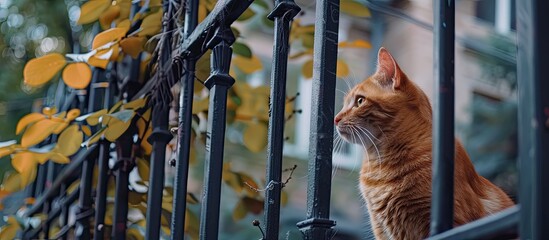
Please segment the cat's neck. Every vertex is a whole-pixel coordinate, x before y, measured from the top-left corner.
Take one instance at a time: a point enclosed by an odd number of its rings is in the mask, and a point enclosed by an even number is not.
[[[375,147],[373,144],[365,148],[365,162],[369,162],[374,165],[396,164],[403,161],[408,161],[414,158],[430,156],[432,151],[432,128],[429,122],[419,121],[414,125],[410,125],[398,127],[381,135],[376,142]]]

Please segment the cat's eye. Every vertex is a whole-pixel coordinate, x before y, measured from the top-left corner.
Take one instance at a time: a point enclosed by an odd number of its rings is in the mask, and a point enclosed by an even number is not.
[[[365,98],[361,96],[360,96],[356,98],[355,102],[355,106],[358,107],[362,105],[365,101]]]

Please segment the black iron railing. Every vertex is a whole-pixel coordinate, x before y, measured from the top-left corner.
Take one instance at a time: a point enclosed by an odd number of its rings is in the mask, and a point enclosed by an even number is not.
[[[519,232],[522,239],[541,239],[549,234],[549,228],[545,227],[549,222],[549,193],[543,189],[549,182],[549,106],[549,82],[545,80],[549,73],[549,37],[546,30],[549,29],[548,2],[540,0],[517,1],[518,68],[519,78],[520,161],[521,177],[520,205],[493,215],[453,229],[454,85],[454,21],[455,1],[437,0],[435,4],[435,75],[437,80],[433,142],[433,198],[431,221],[431,239],[471,239],[500,236]],[[191,123],[196,60],[212,49],[211,75],[204,83],[210,92],[207,134],[206,163],[200,222],[200,239],[218,239],[221,184],[225,135],[227,94],[235,80],[228,74],[235,37],[229,27],[249,6],[254,0],[221,0],[203,22],[197,24],[199,0],[189,0],[182,3],[177,1],[164,1],[163,35],[160,41],[159,80],[169,85],[179,80],[181,84],[178,137],[179,156],[177,160],[171,226],[171,239],[183,239],[191,137]],[[32,239],[39,237],[67,239],[69,230],[73,229],[77,239],[90,239],[92,231],[94,239],[104,239],[107,192],[107,183],[110,177],[115,177],[116,191],[111,239],[126,239],[128,208],[128,176],[135,162],[133,134],[137,130],[130,127],[116,142],[116,162],[111,169],[108,164],[111,150],[110,143],[103,139],[72,157],[71,163],[63,167],[52,164],[39,166],[36,180],[28,189],[28,195],[38,200],[24,213],[30,217],[42,212],[48,216],[38,227],[25,229],[21,238]],[[339,12],[339,0],[318,0],[316,10],[312,112],[306,219],[297,224],[305,239],[332,239],[336,222],[330,219],[333,129]],[[279,239],[282,158],[288,47],[289,25],[300,9],[293,0],[277,0],[269,18],[275,22],[271,87],[267,173],[267,184],[264,219],[265,239]],[[152,100],[152,118],[153,132],[149,140],[153,146],[148,197],[146,239],[159,239],[162,210],[162,198],[166,144],[171,138],[168,128],[168,111],[169,99]],[[123,96],[129,99],[136,94],[131,84],[137,84],[139,57],[130,64],[130,82],[119,90],[110,71],[114,66],[109,66],[106,71],[95,69],[89,93],[75,92],[66,97],[63,109],[76,104],[85,113],[112,106],[114,99]],[[173,42],[174,18],[177,5],[185,10],[185,24],[181,42]],[[48,236],[50,225],[57,217],[64,225],[56,236]],[[74,202],[78,202],[75,225],[68,224],[69,208]],[[81,182],[75,191],[67,193],[68,186],[78,178]],[[93,189],[93,168],[98,168],[98,184]],[[139,10],[139,4],[134,3],[133,15]],[[94,230],[90,229],[92,215]]]

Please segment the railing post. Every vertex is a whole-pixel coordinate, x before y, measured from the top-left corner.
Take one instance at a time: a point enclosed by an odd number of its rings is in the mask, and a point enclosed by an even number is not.
[[[150,162],[150,182],[148,190],[147,215],[146,239],[160,239],[160,234],[162,207],[162,202],[165,176],[164,171],[165,167],[166,147],[167,143],[171,140],[172,136],[168,130],[168,122],[169,100],[172,98],[161,98],[154,96],[156,101],[152,101],[152,123],[153,131],[148,140],[151,144],[153,149]],[[170,61],[172,30],[172,25],[170,21],[173,15],[172,12],[173,4],[168,1],[164,1],[163,31],[165,35],[160,40],[161,52],[158,70],[159,81],[163,81],[159,84],[166,84],[168,78],[167,73],[172,74],[171,70],[167,71],[164,66]]]
[[[98,166],[98,175],[95,200],[95,209],[94,240],[103,240],[105,236],[105,224],[106,202],[108,186],[109,172],[109,168],[108,164],[110,157],[110,143],[106,139],[102,139],[97,142],[99,147],[97,168]],[[111,84],[113,75],[108,72],[106,78],[107,82],[101,82],[101,83],[105,89],[103,106],[105,109],[109,109],[111,104],[113,85]],[[109,68],[113,66],[110,64]],[[90,101],[94,101],[91,98]]]
[[[184,68],[180,82],[179,116],[178,131],[178,158],[176,162],[176,171],[174,183],[173,208],[171,227],[171,240],[184,240],[184,228],[186,209],[186,202],[189,162],[191,142],[192,108],[194,92],[194,88],[195,68],[196,60],[191,58],[184,59]],[[183,38],[188,38],[197,26],[198,18],[198,10],[199,0],[189,0],[184,4],[185,10],[185,21]]]
[[[270,100],[269,133],[267,172],[267,181],[272,187],[267,189],[265,200],[265,234],[266,238],[274,240],[278,238],[280,211],[280,201],[282,185],[281,182],[283,153],[286,93],[287,68],[288,60],[290,24],[301,8],[292,0],[276,0],[274,9],[268,16],[268,18],[275,21],[275,39],[273,49],[273,60],[271,80]]]
[[[221,186],[226,120],[226,113],[227,93],[229,88],[233,85],[235,81],[229,74],[230,63],[232,54],[232,50],[230,45],[236,40],[230,28],[222,25],[216,31],[213,37],[207,44],[208,48],[213,48],[211,62],[211,73],[209,78],[205,81],[205,85],[210,91],[207,131],[204,186],[203,190],[201,216],[200,231],[200,240],[213,240],[218,239],[219,218]]]
[[[549,36],[546,32],[549,28],[549,16],[546,11],[549,7],[549,2],[545,0],[522,0],[516,2],[517,30],[517,40],[518,48],[517,61],[519,108],[518,106],[519,134],[520,183],[519,200],[521,205],[519,233],[521,239],[543,239],[549,235],[549,229],[547,225],[549,221],[549,193],[547,189],[549,182],[549,126],[549,82],[547,78],[549,74]]]
[[[454,187],[454,150],[455,146],[454,133],[454,52],[455,30],[455,0],[434,0],[434,34],[435,38],[434,59],[435,79],[436,85],[434,106],[433,147],[432,186],[431,223],[431,236],[451,229],[453,225]]]
[[[317,2],[315,29],[312,101],[310,146],[309,153],[307,207],[307,219],[297,224],[304,236],[308,240],[331,239],[334,233],[332,228],[337,223],[329,219],[332,172],[333,128],[336,76],[336,64],[337,60],[340,0],[322,0]]]
[[[98,181],[96,189],[95,213],[94,236],[94,240],[103,240],[105,236],[105,223],[106,201],[108,185],[108,180],[109,176],[108,173],[109,169],[108,165],[110,148],[109,147],[110,143],[104,139],[103,139],[98,142],[99,147],[98,164]]]

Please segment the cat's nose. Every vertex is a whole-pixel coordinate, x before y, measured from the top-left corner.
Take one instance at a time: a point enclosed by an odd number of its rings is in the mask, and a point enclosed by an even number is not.
[[[334,124],[336,125],[340,122],[342,118],[340,116],[336,116],[334,119]]]

